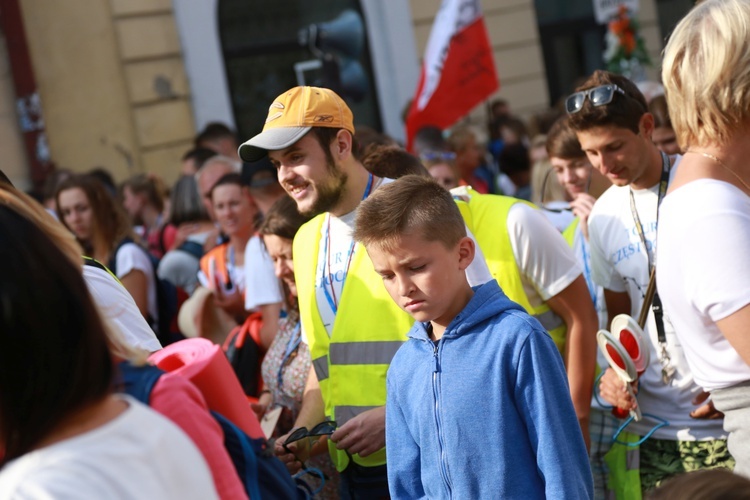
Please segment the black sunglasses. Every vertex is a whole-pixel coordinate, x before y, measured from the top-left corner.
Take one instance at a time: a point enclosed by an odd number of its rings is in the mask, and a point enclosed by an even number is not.
[[[297,457],[297,456],[287,445],[306,438],[316,437],[333,434],[337,427],[337,422],[333,421],[325,421],[316,425],[311,429],[308,430],[306,427],[302,427],[298,428],[291,433],[282,445],[285,451],[295,456],[295,457],[302,465],[303,469],[307,468],[304,462]]]
[[[331,435],[337,428],[337,423],[334,421],[324,421],[314,426],[313,428],[309,430],[305,427],[301,427],[295,430],[289,435],[284,444],[284,446],[303,439],[307,437],[316,437],[326,435]]]
[[[625,96],[625,92],[621,88],[614,84],[607,84],[571,94],[565,101],[566,110],[568,114],[573,114],[579,112],[582,108],[587,97],[588,97],[593,106],[602,106],[608,104],[613,100],[615,93],[619,93]]]

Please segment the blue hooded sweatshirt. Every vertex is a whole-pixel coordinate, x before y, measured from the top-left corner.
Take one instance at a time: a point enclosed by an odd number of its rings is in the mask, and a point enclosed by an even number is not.
[[[475,294],[465,308],[451,321],[439,343],[431,342],[427,329],[429,323],[416,323],[408,334],[409,340],[396,352],[387,375],[386,442],[389,488],[393,498],[518,499],[552,498],[557,499],[588,499],[593,497],[592,477],[586,449],[569,393],[564,365],[552,339],[539,323],[505,295],[494,280],[474,289]]]

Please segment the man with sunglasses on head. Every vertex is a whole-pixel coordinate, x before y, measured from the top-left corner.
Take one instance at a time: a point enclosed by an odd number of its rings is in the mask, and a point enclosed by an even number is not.
[[[655,261],[656,251],[657,210],[681,156],[670,157],[660,152],[652,140],[655,119],[648,111],[646,100],[636,86],[624,77],[603,71],[596,71],[565,101],[569,122],[591,164],[614,184],[596,202],[588,219],[592,278],[603,289],[610,322],[617,314],[628,314],[635,318],[639,316]],[[707,395],[695,384],[669,319],[662,313],[657,289],[645,326],[647,348],[650,352],[650,363],[639,380],[636,403],[612,369],[607,369],[601,380],[600,393],[605,400],[624,410],[639,406],[644,417],[641,421],[631,423],[619,439],[637,443],[653,429],[659,419],[667,421],[668,425],[658,429],[638,446],[613,445],[608,462],[614,464],[618,453],[623,454],[620,466],[610,468],[610,484],[622,494],[651,490],[668,477],[695,469],[733,466],[733,461],[727,450],[720,417],[710,404],[705,404]]]

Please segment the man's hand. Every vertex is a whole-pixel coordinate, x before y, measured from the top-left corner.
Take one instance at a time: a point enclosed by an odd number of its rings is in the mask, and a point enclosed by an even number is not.
[[[580,219],[579,225],[586,240],[588,240],[588,225],[587,220],[597,199],[587,193],[579,193],[570,204],[574,215]]]
[[[275,440],[274,447],[274,453],[285,465],[290,474],[295,474],[301,470],[304,462],[309,458],[310,452],[309,439],[304,439],[288,444],[287,447],[292,453],[287,452],[283,445],[293,430]]]
[[[615,371],[608,367],[601,379],[599,388],[601,397],[609,403],[621,409],[629,411],[637,407],[637,401],[630,395],[625,382],[619,378]],[[635,394],[637,394],[637,386],[633,384],[632,389]]]
[[[690,417],[697,419],[719,419],[724,418],[724,414],[716,409],[712,401],[705,403],[711,394],[704,391],[697,395],[692,402],[695,405],[701,405],[697,409],[690,413]]]
[[[366,411],[350,420],[340,427],[332,434],[330,439],[335,443],[338,449],[345,449],[351,454],[358,454],[362,457],[368,456],[381,449],[385,446],[385,405],[371,410]]]

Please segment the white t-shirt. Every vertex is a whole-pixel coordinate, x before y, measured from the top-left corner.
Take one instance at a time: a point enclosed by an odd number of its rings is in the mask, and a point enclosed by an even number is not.
[[[190,499],[201,500],[218,498],[208,466],[197,448],[177,426],[162,416],[127,396],[121,396],[129,405],[128,409],[113,420],[93,430],[31,452],[11,462],[0,471],[0,499],[134,499]]]
[[[716,322],[727,317],[750,303],[750,266],[747,262],[750,251],[750,197],[731,184],[711,179],[701,179],[686,184],[667,196],[661,206],[659,224],[657,281],[665,310],[671,317],[696,382],[708,391],[729,386],[750,380],[750,367],[741,358],[716,326]]]
[[[510,208],[506,222],[515,261],[519,269],[524,290],[531,305],[537,307],[567,288],[582,272],[574,253],[560,233],[546,218],[542,212],[524,203],[516,203]]]
[[[630,315],[638,319],[649,280],[648,258],[637,231],[630,208],[630,187],[611,186],[596,202],[588,220],[591,252],[592,275],[596,283],[609,290],[628,293],[631,303]],[[693,398],[701,392],[701,388],[696,384],[686,362],[683,350],[668,317],[664,314],[664,322],[668,352],[676,372],[670,386],[662,383],[658,349],[658,339],[653,312],[649,311],[645,329],[650,346],[650,365],[639,379],[640,387],[637,399],[643,413],[655,415],[671,423],[653,433],[656,439],[677,440],[699,440],[725,438],[721,420],[704,420],[692,419],[688,414],[696,408],[692,403]],[[635,203],[649,249],[655,248],[656,236],[658,184],[649,189],[633,190]],[[646,416],[641,422],[631,424],[628,429],[643,436],[655,423]],[[681,157],[677,157],[671,175],[675,172]]]
[[[321,228],[318,255],[318,262],[316,268],[315,288],[317,304],[324,325],[330,337],[332,332],[335,315],[331,302],[336,306],[340,300],[343,286],[350,262],[354,257],[354,253],[366,250],[360,245],[352,245],[352,239],[356,210],[339,217],[328,214]],[[490,273],[480,248],[476,244],[476,251],[474,259],[466,271],[467,279],[471,286],[479,285],[493,279]],[[373,190],[394,180],[382,179],[374,186]],[[330,276],[333,276],[333,292],[330,287]],[[330,222],[330,248],[327,241],[328,236]],[[467,229],[470,237],[474,238]]]
[[[249,311],[263,305],[279,303],[283,301],[280,283],[275,274],[273,262],[259,236],[253,236],[249,241],[245,249],[245,256],[244,269],[246,286],[245,303],[245,309]]]
[[[579,223],[575,229],[572,249],[580,266],[583,268],[583,274],[588,289],[597,313],[599,328],[607,329],[607,323],[608,315],[602,287],[594,282],[591,269],[591,251],[589,242],[586,239]],[[599,363],[603,367],[607,366],[606,358],[601,353],[601,360],[604,364]]]
[[[578,261],[583,268],[583,275],[598,317],[598,325],[600,329],[606,329],[608,316],[605,299],[603,292],[603,288],[595,283],[591,274],[591,254],[589,242],[585,239],[580,223],[576,226],[572,247]],[[593,408],[602,411],[609,411],[609,405],[596,394],[593,394],[591,404]],[[597,364],[603,371],[608,367],[608,363],[604,354],[597,348]]]
[[[573,221],[575,217],[569,203],[564,201],[554,201],[546,203],[544,206],[539,207],[542,213],[557,230],[562,233]]]
[[[89,265],[83,265],[83,276],[89,291],[103,316],[107,318],[119,331],[124,338],[131,346],[151,352],[159,350],[161,346],[154,333],[140,312],[132,297],[124,287],[113,278],[110,274],[103,270]]]
[[[158,318],[157,291],[153,265],[146,251],[134,243],[130,242],[122,245],[117,252],[115,258],[117,277],[121,279],[132,271],[137,270],[143,272],[146,277],[147,283],[147,306],[149,314],[155,322]]]

